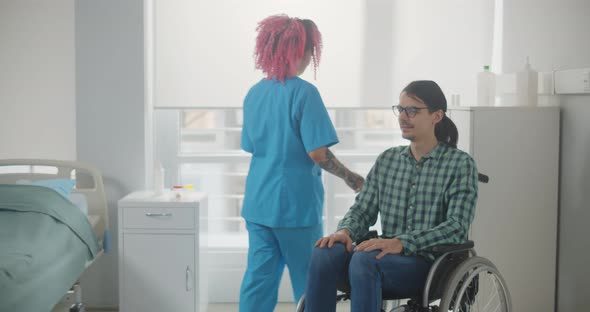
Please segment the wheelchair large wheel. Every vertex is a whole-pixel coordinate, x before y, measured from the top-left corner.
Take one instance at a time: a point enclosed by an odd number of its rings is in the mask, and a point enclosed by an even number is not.
[[[305,295],[302,295],[299,300],[297,305],[296,312],[304,312],[305,304]]]
[[[457,267],[448,279],[440,304],[440,312],[445,312],[449,311],[458,312],[481,312],[488,311],[511,312],[511,301],[507,286],[504,280],[495,266],[487,259],[475,256],[466,260]]]

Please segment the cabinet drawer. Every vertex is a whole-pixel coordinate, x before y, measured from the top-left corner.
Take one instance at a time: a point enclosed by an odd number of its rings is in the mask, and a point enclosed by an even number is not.
[[[194,229],[194,209],[190,208],[125,208],[123,212],[123,226],[124,228],[177,229]]]

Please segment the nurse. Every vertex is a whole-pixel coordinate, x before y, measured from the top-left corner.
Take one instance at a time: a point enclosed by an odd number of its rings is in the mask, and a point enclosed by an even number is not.
[[[363,177],[347,169],[328,148],[338,142],[338,137],[317,88],[299,77],[312,61],[315,74],[321,55],[321,35],[313,20],[294,18],[284,15],[273,15],[258,23],[255,51],[256,68],[262,70],[266,77],[251,87],[244,100],[241,145],[242,149],[252,154],[242,211],[249,237],[248,265],[241,285],[239,311],[244,312],[272,312],[277,302],[279,284],[285,264],[289,270],[295,302],[299,300],[304,291],[309,260],[315,242],[323,235],[322,222],[322,211],[324,192],[321,177],[323,169],[343,179],[348,186],[356,192],[360,191],[364,181]]]

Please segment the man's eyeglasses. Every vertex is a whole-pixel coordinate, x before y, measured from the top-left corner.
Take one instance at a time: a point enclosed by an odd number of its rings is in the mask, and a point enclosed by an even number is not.
[[[418,112],[423,109],[429,109],[426,107],[419,107],[411,106],[405,107],[398,105],[394,105],[393,104],[392,109],[395,115],[398,116],[405,111],[406,115],[410,118],[411,118],[415,117]]]

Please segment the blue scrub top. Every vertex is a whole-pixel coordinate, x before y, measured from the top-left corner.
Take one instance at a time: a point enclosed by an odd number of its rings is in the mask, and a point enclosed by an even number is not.
[[[243,125],[241,141],[241,149],[253,154],[246,182],[245,196],[242,208],[242,215],[247,221],[271,227],[302,227],[316,225],[321,222],[324,193],[321,177],[322,171],[309,157],[308,152],[324,146],[328,147],[338,143],[338,137],[317,88],[308,82],[298,77],[285,79],[285,85],[279,81],[263,79],[250,89],[244,101],[243,110]]]

